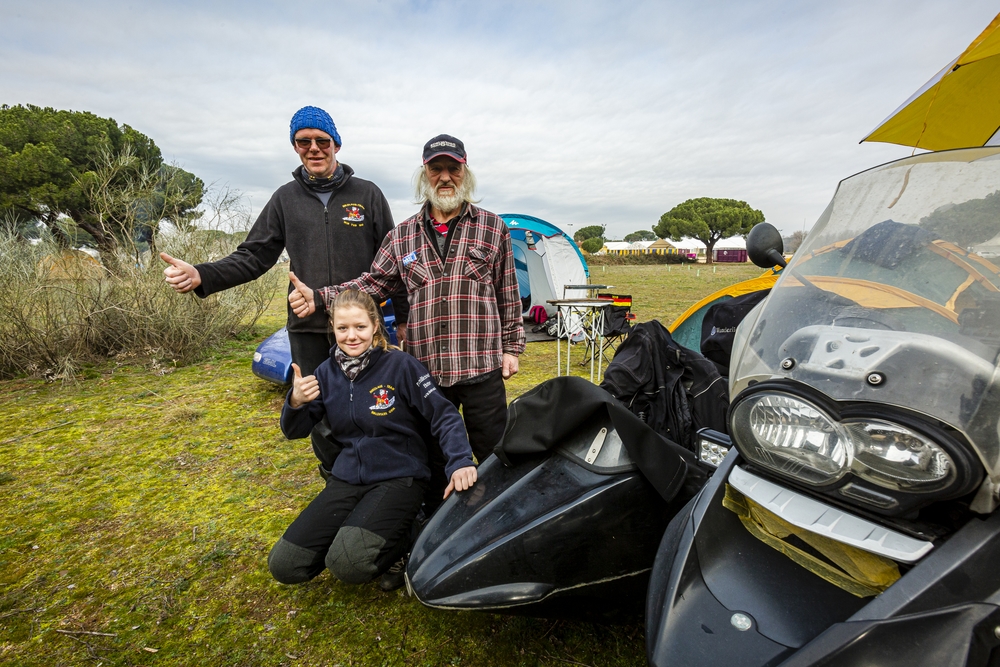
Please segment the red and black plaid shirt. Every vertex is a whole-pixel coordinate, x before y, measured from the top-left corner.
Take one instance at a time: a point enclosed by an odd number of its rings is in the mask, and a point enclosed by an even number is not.
[[[449,226],[454,227],[443,261],[425,227],[423,211],[403,221],[386,236],[374,259],[370,272],[338,286],[321,288],[319,292],[328,309],[336,294],[345,289],[356,287],[380,299],[390,295],[401,283],[407,289],[410,309],[407,337],[408,350],[428,368],[439,385],[447,387],[501,367],[503,353],[520,355],[525,347],[520,298],[508,228],[499,216],[468,203],[460,216],[451,220]]]

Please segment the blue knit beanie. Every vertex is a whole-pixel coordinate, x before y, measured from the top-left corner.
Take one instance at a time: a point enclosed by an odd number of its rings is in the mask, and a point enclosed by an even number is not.
[[[293,115],[290,125],[290,140],[294,145],[294,139],[296,132],[302,129],[309,128],[321,130],[329,134],[337,146],[342,146],[342,142],[332,118],[325,110],[312,106],[307,106],[300,109]]]

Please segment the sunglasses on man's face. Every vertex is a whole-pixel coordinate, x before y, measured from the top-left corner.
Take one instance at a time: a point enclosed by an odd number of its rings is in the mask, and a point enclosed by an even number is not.
[[[309,149],[314,141],[318,148],[322,150],[328,149],[332,143],[332,139],[328,138],[297,138],[293,140],[298,147],[304,149]]]

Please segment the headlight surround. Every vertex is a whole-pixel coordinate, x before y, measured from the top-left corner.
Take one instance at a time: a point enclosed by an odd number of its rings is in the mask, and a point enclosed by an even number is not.
[[[852,457],[848,433],[841,425],[813,403],[791,395],[768,391],[754,394],[739,403],[733,411],[731,418],[731,430],[745,457],[774,471],[811,485],[825,485],[838,481],[851,469]]]
[[[839,416],[802,397],[774,390],[750,392],[736,403],[731,414],[731,432],[741,454],[749,460],[782,475],[812,486],[827,486],[839,481],[850,473],[864,481],[894,491],[909,493],[934,493],[952,486],[957,478],[956,464],[944,447],[910,427],[883,419],[864,419],[857,417],[841,420]]]

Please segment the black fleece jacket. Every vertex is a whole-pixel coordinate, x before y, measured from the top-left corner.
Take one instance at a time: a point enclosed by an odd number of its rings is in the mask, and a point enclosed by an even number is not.
[[[372,182],[355,177],[352,169],[344,163],[345,177],[343,184],[333,192],[326,206],[297,179],[279,188],[262,210],[243,243],[230,255],[214,262],[196,265],[203,282],[194,292],[201,297],[251,281],[261,276],[276,263],[283,249],[287,249],[290,261],[289,267],[306,285],[316,288],[327,285],[336,285],[355,278],[369,270],[373,259],[384,238],[394,226],[388,203],[379,188]],[[324,333],[328,331],[327,313],[321,310],[302,320],[288,308],[287,329],[294,333]],[[405,293],[392,296],[397,323],[406,323],[408,314]],[[293,289],[289,282],[288,293]]]

